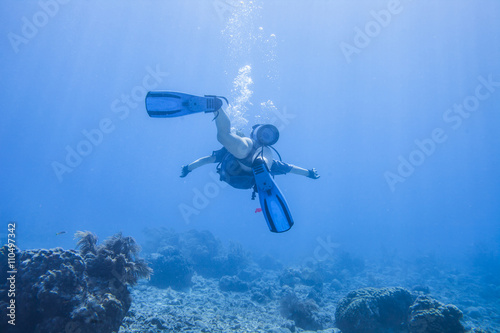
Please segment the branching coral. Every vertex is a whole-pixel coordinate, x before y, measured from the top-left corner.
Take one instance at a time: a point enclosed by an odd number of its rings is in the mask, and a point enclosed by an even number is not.
[[[101,247],[101,248],[112,251],[115,255],[124,254],[128,260],[134,260],[135,256],[140,252],[140,248],[133,238],[129,236],[124,238],[121,232],[116,234],[105,240]]]
[[[16,252],[18,260],[18,269],[16,279],[16,318],[16,332],[32,332],[37,333],[54,332],[106,333],[117,332],[124,317],[131,305],[131,297],[127,286],[137,283],[138,279],[149,277],[152,271],[143,259],[138,258],[139,247],[132,237],[123,237],[121,233],[113,236],[100,245],[97,244],[97,236],[89,231],[79,231],[75,235],[79,252],[73,250],[53,249],[28,250]],[[0,281],[0,314],[5,317],[7,287],[5,282]],[[3,263],[7,263],[7,247],[0,248],[0,275],[7,281],[5,274],[7,270]],[[7,321],[1,321],[0,332],[8,332]]]
[[[152,273],[152,270],[144,259],[136,258],[141,249],[132,237],[124,237],[121,232],[114,235],[107,239],[101,244],[97,246],[97,236],[89,231],[78,231],[74,237],[78,239],[77,246],[81,253],[85,258],[89,272],[93,275],[98,277],[112,279],[117,279],[121,284],[135,285],[140,278],[149,278]]]
[[[95,234],[89,231],[77,231],[74,236],[77,240],[77,244],[76,246],[79,250],[82,256],[84,256],[88,253],[92,253],[95,254],[97,250],[97,246],[98,238]]]

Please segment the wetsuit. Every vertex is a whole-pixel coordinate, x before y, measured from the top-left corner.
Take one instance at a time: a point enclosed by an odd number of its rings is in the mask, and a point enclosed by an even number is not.
[[[251,168],[251,163],[249,166],[249,158],[242,159],[238,159],[228,152],[224,147],[218,150],[212,152],[212,156],[215,156],[215,163],[219,163],[217,171],[220,175],[220,180],[226,182],[232,186],[239,189],[248,189],[253,187],[255,183],[253,173],[245,170],[241,167],[241,164]],[[290,172],[292,168],[292,166],[281,161],[273,160],[270,172],[273,176],[286,174]],[[248,155],[253,157],[256,151],[253,151]]]

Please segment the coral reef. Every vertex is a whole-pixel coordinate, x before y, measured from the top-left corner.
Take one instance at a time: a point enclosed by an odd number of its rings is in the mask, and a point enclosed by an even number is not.
[[[68,322],[72,309],[84,301],[87,296],[88,287],[85,272],[85,263],[82,257],[74,251],[65,251],[60,248],[46,250],[30,250],[17,252],[16,256],[19,263],[16,276],[16,291],[15,300],[17,305],[16,310],[16,329],[20,332],[46,332],[63,331]],[[3,303],[8,297],[2,286],[0,294],[2,302],[1,306],[2,312],[2,318],[6,318],[3,312],[5,308]],[[6,252],[3,247],[0,256],[0,262],[6,262]],[[6,323],[2,319],[0,326],[1,332],[7,332],[8,326],[3,327]]]
[[[162,228],[160,229],[146,229],[145,232],[149,239],[147,243],[147,247],[151,254],[156,253],[160,253],[166,247],[172,247],[179,250],[181,254],[196,273],[205,277],[220,278],[226,275],[231,276],[236,275],[247,267],[251,261],[249,256],[239,244],[231,243],[227,250],[222,244],[213,234],[208,231],[189,230],[183,233],[178,233],[169,229]]]
[[[280,305],[280,312],[285,318],[293,320],[298,327],[308,330],[317,330],[322,329],[322,325],[318,316],[319,306],[310,298],[302,300],[292,291],[287,293],[281,300]]]
[[[188,288],[192,285],[191,281],[193,274],[193,270],[192,266],[188,261],[181,253],[178,249],[171,246],[166,246],[157,253],[153,253],[149,258],[154,274],[150,279],[151,284],[160,288],[164,288],[171,287],[177,290],[183,290]]]
[[[370,288],[365,288],[351,292],[338,303],[335,315],[337,326],[345,333],[372,333],[385,332],[391,329],[397,331],[404,329],[407,323],[408,314],[408,310],[413,301],[412,295],[406,290],[401,287],[380,289]]]
[[[496,310],[498,301],[489,295],[494,294],[497,286],[493,284],[485,285],[481,283],[483,276],[444,267],[436,255],[421,255],[414,261],[401,261],[396,257],[385,263],[366,261],[339,249],[332,251],[322,260],[308,260],[302,265],[287,268],[270,256],[255,257],[255,261],[238,245],[223,246],[221,242],[208,231],[191,231],[180,233],[164,229],[152,231],[148,248],[152,254],[150,258],[161,256],[168,259],[166,263],[153,262],[158,279],[162,280],[159,273],[162,265],[166,275],[171,274],[178,278],[164,277],[165,284],[173,287],[157,289],[154,284],[144,282],[134,291],[134,302],[119,332],[156,332],[160,330],[180,332],[224,332],[228,331],[270,333],[302,332],[309,330],[325,333],[339,333],[337,326],[343,329],[342,333],[365,332],[419,333],[410,331],[411,305],[418,296],[430,295],[447,303],[452,303],[464,309],[464,326],[468,333],[479,332],[496,333],[500,317]],[[172,284],[177,279],[190,286],[189,292]],[[415,312],[415,321],[436,320]],[[382,287],[389,285],[401,285],[407,288],[391,288],[377,289],[365,287]],[[453,307],[447,307],[448,311],[439,316],[453,317]],[[474,287],[474,295],[468,291]],[[481,296],[482,292],[490,294]]]
[[[17,319],[16,332],[57,332],[72,333],[101,332],[228,332],[285,333],[315,330],[319,333],[341,333],[335,326],[343,327],[342,333],[358,332],[427,333],[438,332],[499,333],[500,316],[497,310],[500,304],[495,296],[500,287],[493,283],[485,284],[485,266],[471,266],[461,272],[457,267],[446,268],[434,256],[425,256],[414,262],[392,260],[394,267],[372,261],[363,261],[337,249],[322,261],[308,260],[303,266],[285,267],[270,256],[259,257],[253,262],[247,252],[235,244],[225,247],[209,232],[191,231],[184,233],[166,232],[149,244],[155,273],[150,282],[138,280],[152,273],[145,261],[137,257],[139,248],[133,239],[118,234],[99,245],[95,235],[89,232],[77,233],[79,251],[65,251],[61,249],[18,251],[18,279],[16,283]],[[7,247],[0,248],[0,315],[6,319],[7,300]],[[401,285],[408,289],[396,288],[374,289],[366,286]],[[0,321],[0,332],[10,333],[5,321]],[[427,296],[431,296],[447,304],[452,303],[458,306],[444,305]],[[207,261],[215,267],[209,267],[203,260]]]
[[[263,273],[261,269],[255,264],[250,264],[248,267],[240,271],[237,275],[240,279],[247,282],[251,282],[259,280],[262,277]]]
[[[132,237],[123,237],[121,233],[116,234],[104,241],[103,244],[97,245],[97,236],[90,232],[77,232],[74,236],[78,239],[77,246],[80,250],[81,255],[84,257],[88,274],[96,279],[102,279],[106,281],[110,281],[117,280],[118,283],[125,285],[135,285],[140,278],[149,278],[152,271],[145,260],[137,257],[138,253],[140,252],[140,248]]]
[[[323,284],[324,280],[323,276],[319,271],[315,270],[306,267],[300,269],[292,268],[288,268],[284,270],[280,276],[280,284],[283,286],[287,285],[288,286],[293,287],[298,284],[301,284],[309,286],[316,286],[317,288],[321,288]]]
[[[324,280],[341,279],[347,279],[351,276],[359,274],[365,270],[365,263],[362,259],[352,255],[348,252],[340,250],[335,250],[327,259],[315,262],[310,268],[318,273]]]
[[[321,290],[324,283],[334,281],[339,290],[342,283],[339,281],[349,280],[350,277],[361,273],[365,267],[363,260],[352,256],[348,253],[344,251],[336,251],[329,256],[326,260],[312,262],[305,266],[284,269],[279,277],[281,286],[286,286],[293,287],[300,285],[310,286],[316,289]]]
[[[36,333],[57,332],[101,333],[118,331],[121,323],[131,304],[131,297],[127,286],[136,284],[138,279],[149,277],[151,270],[143,260],[136,257],[140,249],[132,238],[118,234],[107,240],[101,245],[97,245],[97,237],[89,232],[80,232],[75,235],[79,239],[77,244],[81,252],[59,248],[47,250],[32,250],[20,251],[16,253],[19,262],[16,280],[16,303],[19,305],[16,312],[16,332],[32,332]],[[0,285],[0,302],[3,317],[7,300],[6,285]],[[0,262],[6,262],[6,246],[0,252]],[[10,327],[3,327],[6,323],[2,320],[0,327],[1,332],[9,332]]]
[[[497,303],[488,303],[478,294],[467,293],[468,288],[481,288],[481,279],[466,274],[461,275],[455,269],[447,271],[444,267],[437,267],[438,274],[428,279],[420,274],[421,265],[417,266],[398,264],[391,269],[373,262],[367,262],[365,268],[358,273],[338,265],[331,266],[334,272],[325,272],[326,276],[334,276],[340,274],[334,279],[323,279],[322,284],[305,283],[302,274],[307,269],[315,271],[314,265],[302,266],[281,270],[266,270],[254,263],[250,263],[236,275],[220,278],[204,277],[196,273],[192,277],[192,285],[189,292],[179,291],[171,288],[159,289],[144,281],[132,290],[134,301],[120,328],[120,333],[139,332],[158,332],[162,330],[169,332],[233,332],[278,333],[303,332],[307,329],[316,330],[317,333],[340,333],[333,318],[336,308],[349,291],[373,285],[373,281],[382,285],[396,285],[400,283],[415,293],[408,299],[409,292],[401,288],[376,289],[377,293],[367,293],[372,296],[380,294],[377,301],[369,304],[374,312],[393,307],[400,310],[392,310],[396,315],[383,311],[377,326],[390,321],[399,329],[388,328],[381,331],[385,333],[409,333],[408,319],[412,300],[420,295],[429,294],[434,298],[465,308],[463,324],[468,333],[499,333],[497,328],[500,318]],[[221,283],[237,281],[236,276],[248,285],[248,290],[234,291],[224,291]],[[279,282],[287,271],[291,271],[291,275],[299,278],[293,287]],[[407,313],[402,320],[402,325],[398,324],[403,312]],[[397,299],[404,300],[398,306]],[[347,267],[353,267],[346,261]],[[320,261],[316,267],[322,267]]]
[[[460,322],[463,315],[461,311],[454,305],[445,305],[427,296],[419,296],[410,308],[411,311],[409,323],[409,333],[462,333],[466,331]]]
[[[420,295],[416,299],[405,289],[397,287],[380,289],[370,288],[361,289],[351,292],[338,303],[336,314],[336,323],[343,333],[380,333],[389,331],[415,333],[464,333],[465,329],[460,322],[463,313],[454,305],[445,305],[425,295]]]

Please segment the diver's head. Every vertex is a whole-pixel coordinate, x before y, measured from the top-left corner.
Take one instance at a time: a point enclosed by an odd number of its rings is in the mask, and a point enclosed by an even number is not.
[[[252,127],[252,131],[250,137],[255,142],[260,146],[270,146],[274,144],[278,141],[279,137],[279,132],[277,128],[273,125],[269,124],[257,124]]]

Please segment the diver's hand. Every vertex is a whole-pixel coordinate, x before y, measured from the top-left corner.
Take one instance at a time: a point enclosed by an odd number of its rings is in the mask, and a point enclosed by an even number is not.
[[[188,169],[188,165],[186,165],[182,167],[181,173],[180,177],[183,178],[187,176],[187,175],[192,171]]]
[[[310,170],[307,171],[309,171],[309,175],[307,177],[312,179],[316,179],[320,178],[320,176],[315,168],[314,168]]]

